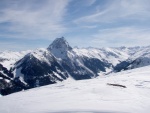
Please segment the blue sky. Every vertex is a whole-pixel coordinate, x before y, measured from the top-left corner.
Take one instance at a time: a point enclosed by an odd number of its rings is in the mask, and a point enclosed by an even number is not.
[[[70,44],[71,46],[86,47],[92,46],[93,47],[105,47],[128,46],[143,46],[150,45],[150,0],[0,0],[0,51],[7,50],[22,50],[33,49],[41,47],[47,47],[55,38],[64,36]]]

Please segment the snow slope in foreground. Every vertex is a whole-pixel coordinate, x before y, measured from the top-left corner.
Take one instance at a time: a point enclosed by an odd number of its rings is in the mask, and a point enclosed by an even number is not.
[[[0,113],[149,113],[150,111],[150,66],[146,66],[148,67],[144,67],[132,70],[122,72],[105,76],[100,77],[95,79],[76,81],[69,80],[64,82],[52,85],[42,87],[20,92],[3,97],[0,98]],[[126,86],[128,88],[123,88],[115,86],[108,86],[107,83],[116,83],[121,84]]]

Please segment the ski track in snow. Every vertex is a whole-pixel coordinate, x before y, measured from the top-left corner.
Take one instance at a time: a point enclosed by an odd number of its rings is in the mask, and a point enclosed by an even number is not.
[[[109,75],[105,76],[101,76],[95,79],[75,81],[70,79],[63,82],[52,85],[45,86],[24,91],[16,93],[6,96],[0,98],[0,113],[149,113],[150,109],[150,66],[146,66],[148,67],[144,67],[127,71],[123,71],[118,73],[113,73]],[[112,83],[124,85],[128,88],[124,88],[113,86],[106,85],[107,83]]]

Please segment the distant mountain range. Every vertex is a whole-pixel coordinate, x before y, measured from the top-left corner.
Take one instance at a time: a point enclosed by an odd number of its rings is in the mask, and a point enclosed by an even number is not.
[[[78,80],[95,78],[95,77],[113,72],[119,72],[119,71],[131,69],[145,66],[150,65],[150,46],[144,47],[132,47],[104,48],[81,48],[83,49],[76,48],[72,48],[65,39],[64,37],[56,39],[51,43],[47,49],[28,50],[29,51],[16,52],[8,51],[0,52],[0,94],[5,95],[15,92],[28,89],[45,85],[52,84],[63,81],[69,78],[71,79]]]

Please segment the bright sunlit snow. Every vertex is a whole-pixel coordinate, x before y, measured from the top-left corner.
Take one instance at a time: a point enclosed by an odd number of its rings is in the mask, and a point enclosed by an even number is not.
[[[148,67],[144,67],[127,71],[123,71],[119,73],[113,73],[109,75],[101,76],[98,78],[87,80],[76,81],[69,79],[64,82],[33,89],[26,91],[24,91],[6,96],[0,98],[0,113],[148,113],[150,110],[150,66],[146,66]],[[128,88],[124,88],[116,86],[110,86],[106,84],[108,83],[124,85]]]

